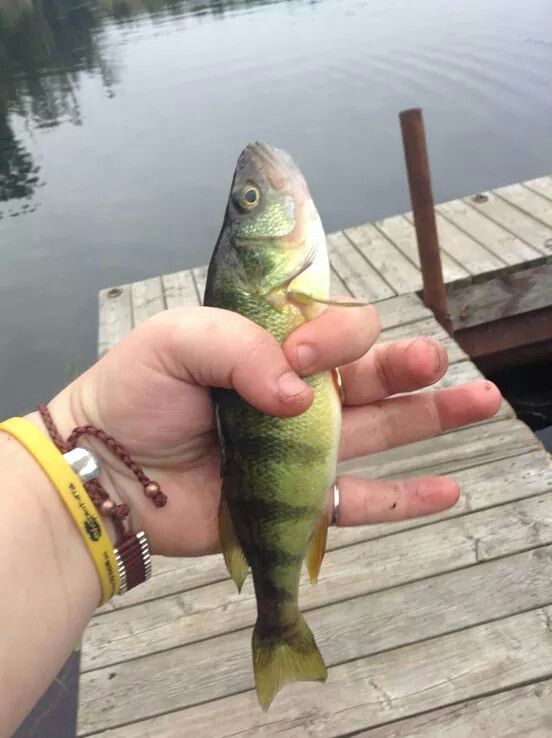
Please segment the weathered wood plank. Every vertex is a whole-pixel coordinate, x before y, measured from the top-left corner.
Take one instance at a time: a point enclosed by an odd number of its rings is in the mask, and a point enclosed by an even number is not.
[[[400,215],[377,221],[373,224],[413,263],[420,269],[420,263],[415,230],[411,222],[404,215]],[[447,283],[454,282],[458,280],[469,280],[469,274],[463,267],[446,253],[441,250],[442,265],[444,278]]]
[[[199,303],[203,305],[203,299],[204,295],[208,269],[208,265],[205,265],[192,270],[194,280],[198,296]]]
[[[353,246],[341,231],[327,236],[327,241],[330,260],[334,269],[353,295],[360,299],[371,301],[382,300],[394,296],[395,292]]]
[[[518,315],[552,305],[552,263],[499,276],[486,281],[449,289],[448,294],[448,307],[455,329],[465,328],[486,323],[503,318]]]
[[[282,691],[268,714],[261,711],[253,691],[242,692],[204,705],[199,705],[142,723],[132,725],[104,734],[112,738],[198,736],[205,738],[311,735],[332,738],[479,696],[547,677],[552,672],[552,638],[549,626],[552,608],[546,607],[352,661],[330,668],[327,684],[299,683]],[[140,718],[147,710],[161,712],[157,694],[140,689],[144,676],[136,667],[129,675],[130,687],[115,700],[109,692],[98,702],[104,709],[85,723],[81,716],[79,734]],[[168,673],[156,670],[156,677],[163,676],[165,710],[177,710],[179,700],[187,699],[178,688],[177,663]],[[143,701],[128,700],[139,692],[143,697]],[[106,711],[116,701],[110,720]],[[216,678],[216,669],[211,669],[210,678]],[[156,687],[160,681],[158,677],[153,683]]]
[[[551,247],[545,245],[552,236],[552,229],[523,212],[492,192],[484,192],[483,197],[487,199],[481,202],[477,196],[464,198],[464,202],[499,225],[508,230],[543,254],[549,256]]]
[[[140,324],[157,313],[161,312],[166,307],[163,292],[162,282],[160,277],[156,277],[133,283],[131,286],[133,321],[134,327]]]
[[[420,270],[379,231],[372,224],[368,223],[354,228],[348,228],[344,232],[354,245],[394,290],[398,295],[419,290],[422,286],[422,278]]]
[[[162,280],[165,299],[168,308],[187,307],[191,307],[199,305],[199,301],[192,275],[191,269],[162,276]]]
[[[355,734],[355,738],[444,738],[488,738],[495,736],[502,738],[548,738],[552,732],[552,680],[544,680],[522,687],[510,689],[479,699],[474,699],[434,711]]]
[[[441,635],[490,620],[505,617],[550,603],[552,596],[549,585],[549,569],[552,562],[552,546],[540,548],[537,554],[529,551],[418,581],[310,611],[307,617],[328,666]],[[180,647],[177,641],[173,641],[176,654],[160,655],[152,663],[139,659],[152,677],[156,665],[160,675],[178,659],[183,669],[178,676],[180,689],[186,698],[178,704],[180,708],[253,688],[253,676],[249,658],[250,630],[245,630]],[[136,672],[130,664],[114,663],[110,670],[84,676],[81,685],[81,705],[85,711],[104,698],[104,691],[119,691]],[[216,653],[217,673],[215,679],[210,667]],[[146,675],[141,669],[139,673],[145,680]]]
[[[538,178],[524,182],[523,185],[528,188],[537,193],[552,200],[552,176],[543,176],[545,177]]]
[[[436,223],[441,250],[447,253],[459,263],[472,275],[478,275],[483,273],[499,271],[505,268],[506,264],[503,260],[489,251],[483,246],[442,216],[439,212],[436,212]],[[412,215],[406,217],[413,223]]]
[[[492,424],[491,433],[482,433],[480,428],[471,428],[456,437],[456,443],[442,442],[442,436],[433,440],[433,446],[443,448],[442,454],[436,450],[427,460],[425,467],[419,468],[419,456],[412,456],[410,465],[417,468],[411,472],[399,453],[395,466],[386,461],[391,451],[375,455],[353,472],[342,465],[343,473],[355,473],[375,479],[428,474],[451,474],[458,483],[462,492],[460,500],[454,508],[428,518],[352,528],[331,528],[329,532],[328,550],[393,534],[400,531],[422,526],[434,521],[456,517],[470,511],[474,511],[539,494],[552,487],[552,464],[530,431],[521,423],[499,423]],[[185,591],[228,578],[222,557],[217,555],[197,559],[156,559],[154,576],[146,583],[128,593],[122,598],[116,598],[102,608],[99,615],[114,609],[121,609],[146,601]],[[377,467],[377,456],[383,465],[383,472]],[[403,454],[408,454],[409,447],[404,447]],[[506,426],[511,430],[505,433]]]
[[[552,201],[545,197],[518,183],[496,189],[494,193],[514,206],[552,228]]]
[[[333,296],[351,296],[351,294],[345,283],[343,281],[332,267],[330,270],[330,294]]]
[[[301,580],[300,604],[303,612],[435,575],[535,547],[552,544],[552,493],[543,495],[392,535],[327,552],[317,587],[310,587],[305,572]],[[84,671],[140,657],[152,653],[252,626],[256,618],[256,607],[252,581],[249,576],[239,595],[232,582],[226,581],[203,587],[185,595],[174,595],[95,618],[87,629],[82,652],[82,667]]]
[[[433,318],[432,312],[426,307],[421,299],[415,293],[409,293],[377,302],[374,306],[380,318],[383,331],[401,325],[405,325],[427,319]]]
[[[480,213],[461,200],[456,200],[436,206],[439,213],[503,260],[507,265],[517,265],[533,260],[538,261],[543,259],[542,254],[534,248]]]
[[[100,357],[120,341],[132,328],[131,285],[122,285],[101,290],[99,294],[99,321],[98,352]]]

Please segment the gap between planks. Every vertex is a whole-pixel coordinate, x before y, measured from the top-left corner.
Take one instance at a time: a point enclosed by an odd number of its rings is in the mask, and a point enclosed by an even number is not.
[[[493,191],[483,193],[487,200],[479,203],[471,197],[464,198],[463,202],[524,241],[545,256],[549,256],[552,252],[552,246],[550,240],[552,236],[552,228],[551,228],[493,192]]]
[[[545,679],[524,686],[500,690],[486,697],[473,699],[466,702],[457,702],[443,708],[391,723],[354,734],[354,738],[446,738],[488,738],[493,735],[502,738],[548,738],[552,733],[552,679]]]
[[[368,728],[467,699],[484,696],[506,688],[549,677],[552,673],[552,635],[550,631],[552,607],[539,605],[533,609],[402,645],[391,645],[388,650],[347,660],[330,667],[327,684],[297,683],[281,691],[268,715],[262,712],[251,689],[222,697],[181,709],[167,680],[178,677],[175,670],[160,675],[155,685],[164,688],[166,714],[148,721],[129,723],[141,719],[146,699],[154,715],[160,713],[159,694],[144,694],[142,702],[132,705],[125,704],[121,694],[114,708],[118,713],[117,722],[103,711],[100,720],[79,723],[79,736],[127,723],[125,727],[106,734],[114,738],[154,735],[158,738],[194,735],[210,738],[241,735],[246,736],[297,735],[296,730],[300,725],[304,732],[329,738]],[[144,675],[139,673],[135,670],[125,669],[135,699]],[[408,627],[410,612],[404,607],[400,618],[406,621],[406,638],[411,637],[412,630]],[[98,701],[105,706],[104,688],[98,684]],[[546,588],[543,584],[533,601],[542,601]],[[443,609],[443,600],[436,597],[435,605],[440,615]],[[387,632],[396,633],[388,615]],[[473,588],[465,589],[466,608]],[[215,675],[211,671],[208,683],[215,687]],[[512,607],[511,603],[500,601],[507,611]],[[493,607],[493,596],[484,598]]]
[[[302,611],[310,621],[312,612],[359,598],[375,597],[406,584],[452,573],[487,561],[505,558],[526,550],[552,544],[552,480],[550,473],[540,494],[518,501],[442,521],[438,523],[333,551],[326,557],[318,586],[310,588],[306,576],[302,577],[300,602]],[[82,671],[88,672],[182,648],[251,627],[256,619],[255,597],[250,577],[239,595],[232,582],[227,581],[187,593],[185,597],[177,595],[105,616],[92,622],[83,646]],[[321,638],[332,638],[321,628]],[[500,523],[499,531],[494,524],[498,519]],[[536,521],[540,530],[534,534]],[[219,650],[214,643],[213,652]]]

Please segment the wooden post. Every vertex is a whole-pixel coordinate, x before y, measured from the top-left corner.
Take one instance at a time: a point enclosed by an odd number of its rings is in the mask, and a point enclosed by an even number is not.
[[[424,302],[433,312],[436,318],[449,334],[453,332],[451,319],[448,312],[446,290],[443,276],[435,217],[434,206],[422,111],[417,108],[400,112],[400,120],[410,193],[423,280]]]

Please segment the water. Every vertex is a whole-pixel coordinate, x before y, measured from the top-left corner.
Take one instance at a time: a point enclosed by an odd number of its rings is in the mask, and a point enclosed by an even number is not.
[[[426,115],[435,193],[442,200],[552,172],[552,15],[549,0],[442,2],[438,0],[290,0],[286,2],[151,0],[0,0],[0,377],[0,417],[24,411],[55,393],[69,378],[95,360],[97,333],[97,293],[100,288],[206,263],[218,233],[236,155],[249,139],[260,137],[289,150],[304,169],[326,227],[331,230],[409,209],[397,115],[405,107],[422,106]]]

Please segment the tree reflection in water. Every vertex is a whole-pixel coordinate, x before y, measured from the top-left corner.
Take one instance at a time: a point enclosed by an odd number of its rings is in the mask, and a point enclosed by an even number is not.
[[[221,17],[226,11],[266,4],[273,0],[0,0],[0,204],[10,202],[10,215],[28,211],[40,179],[39,169],[23,141],[19,140],[14,129],[14,121],[19,118],[29,130],[56,126],[63,122],[79,125],[83,123],[78,98],[82,73],[99,77],[111,97],[115,93],[118,72],[112,60],[105,58],[102,37],[110,25],[132,24],[142,16],[148,16],[154,22],[173,17],[208,14]],[[22,201],[15,208],[13,201]]]

